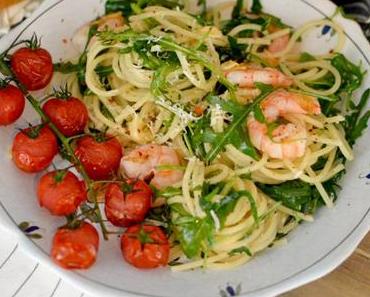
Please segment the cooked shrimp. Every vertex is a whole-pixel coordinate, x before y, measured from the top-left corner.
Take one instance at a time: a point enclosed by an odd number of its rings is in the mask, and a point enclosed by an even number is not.
[[[265,153],[270,157],[280,159],[295,159],[303,156],[305,152],[307,143],[307,131],[304,125],[300,125],[291,123],[280,125],[278,128],[274,129],[271,136],[268,135],[268,126],[265,124],[260,122],[253,118],[249,118],[247,125],[251,141],[256,148]]]
[[[288,34],[287,34],[275,39],[274,39],[268,48],[268,51],[272,53],[280,52],[284,50],[288,44],[290,39],[290,35]]]
[[[121,13],[114,13],[104,16],[93,22],[87,24],[82,27],[76,32],[72,38],[72,43],[76,49],[81,53],[84,49],[88,40],[88,35],[91,25],[98,25],[97,31],[102,31],[106,29],[110,29],[113,30],[122,27],[124,24],[124,19]]]
[[[251,88],[255,87],[255,83],[262,83],[271,85],[275,87],[288,87],[293,84],[293,80],[285,75],[281,72],[275,69],[271,68],[265,68],[241,67],[233,70],[229,70],[229,71],[225,73],[226,78],[232,82],[232,83],[236,84],[240,87],[245,88],[243,87]]]
[[[265,153],[272,158],[292,160],[303,156],[305,152],[307,144],[307,130],[304,124],[298,120],[280,125],[272,131],[270,136],[268,125],[258,121],[253,117],[249,117],[247,124],[248,131],[252,143],[256,148]],[[275,121],[279,118],[283,118],[288,121],[289,115],[296,114],[321,114],[319,102],[314,97],[291,93],[282,90],[275,92],[262,102],[261,107],[266,118],[269,123]]]
[[[265,116],[269,121],[273,121],[277,119],[282,116],[289,114],[321,114],[321,109],[320,105],[318,101],[315,97],[290,92],[283,90],[278,90],[273,93],[269,96],[261,103],[261,107]]]
[[[282,36],[272,40],[272,43],[269,45],[268,50],[270,53],[274,53],[279,52],[284,50],[288,44],[290,39],[290,35],[289,33]],[[273,33],[281,31],[282,29],[274,25],[270,25],[268,29],[269,33]]]
[[[165,169],[158,168],[162,166],[180,166],[180,160],[175,150],[167,146],[154,144],[147,144],[139,147],[130,152],[130,153],[122,158],[121,167],[124,173],[130,178],[135,178],[144,179],[152,176],[151,183],[154,186],[159,189],[168,187],[180,182],[183,176],[183,172],[176,168]]]

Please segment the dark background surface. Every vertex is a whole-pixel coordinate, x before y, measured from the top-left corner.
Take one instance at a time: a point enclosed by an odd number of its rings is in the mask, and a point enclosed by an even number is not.
[[[370,0],[336,0],[332,0],[333,2],[342,7],[347,15],[355,19],[359,22],[362,27],[364,32],[368,39],[370,39]],[[370,292],[369,295],[370,297]]]

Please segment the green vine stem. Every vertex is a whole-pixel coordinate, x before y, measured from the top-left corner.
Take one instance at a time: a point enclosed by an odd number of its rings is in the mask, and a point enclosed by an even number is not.
[[[0,57],[0,72],[5,76],[12,77],[14,81],[25,96],[28,101],[39,115],[44,122],[50,127],[61,142],[67,153],[71,158],[72,163],[74,164],[82,176],[87,186],[88,191],[89,195],[89,201],[92,201],[97,211],[96,214],[99,220],[100,227],[103,234],[103,237],[106,241],[108,238],[108,231],[103,221],[102,215],[99,206],[96,193],[93,187],[94,183],[87,174],[85,169],[75,154],[73,149],[70,144],[70,139],[64,136],[43,111],[40,104],[16,78],[12,71],[9,67],[4,60],[4,53]]]

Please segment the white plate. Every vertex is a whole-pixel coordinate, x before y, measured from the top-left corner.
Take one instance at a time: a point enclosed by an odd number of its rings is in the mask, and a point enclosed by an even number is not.
[[[118,238],[113,238],[108,242],[102,242],[98,260],[95,266],[87,271],[65,271],[55,266],[48,257],[52,235],[56,228],[63,223],[63,219],[57,219],[38,207],[35,194],[35,186],[38,176],[24,174],[17,170],[10,159],[9,148],[16,132],[15,127],[24,127],[26,120],[35,121],[35,115],[28,106],[26,114],[15,126],[0,129],[0,167],[0,222],[5,228],[18,235],[20,244],[32,257],[56,270],[61,276],[87,292],[99,296],[140,296],[167,297],[200,296],[204,297],[219,296],[224,292],[224,296],[233,296],[232,288],[241,287],[241,296],[272,296],[291,289],[320,277],[329,272],[342,262],[353,250],[370,228],[370,180],[366,178],[370,171],[370,144],[369,131],[355,147],[356,160],[348,165],[348,172],[341,184],[345,186],[334,209],[320,209],[314,223],[303,224],[288,236],[289,244],[283,247],[266,250],[249,263],[235,270],[218,272],[201,270],[183,273],[173,273],[168,269],[144,271],[138,270],[124,263],[121,257]],[[5,49],[16,37],[27,38],[35,32],[42,37],[43,46],[51,51],[55,60],[74,54],[69,43],[64,43],[78,27],[102,13],[103,7],[103,0],[61,0],[48,2],[51,6],[43,5],[34,17],[0,41],[0,50]],[[275,14],[291,25],[297,26],[307,21],[333,15],[336,8],[331,2],[324,0],[264,0],[263,4],[266,11]],[[357,24],[338,16],[336,20],[342,24],[348,37],[344,51],[345,55],[358,64],[360,61],[365,69],[370,70],[370,47]],[[315,34],[311,34],[310,41],[306,44],[309,48],[319,51],[323,49],[323,45],[331,44],[333,37],[318,30]],[[43,238],[38,240],[30,240],[15,226],[24,220],[42,228],[36,232],[42,233]],[[369,76],[363,86],[370,86]]]

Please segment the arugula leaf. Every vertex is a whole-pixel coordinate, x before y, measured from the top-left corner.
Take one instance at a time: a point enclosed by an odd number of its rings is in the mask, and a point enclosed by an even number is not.
[[[277,185],[272,185],[258,184],[258,186],[262,191],[268,195],[273,199],[277,201],[281,201],[287,207],[297,211],[301,211],[303,205],[307,203],[311,200],[312,194],[312,188],[309,184],[299,180],[293,180],[295,181],[290,181]]]
[[[270,86],[259,84],[255,85],[261,90],[261,94],[250,104],[244,108],[242,112],[238,112],[237,116],[233,118],[233,120],[230,124],[222,134],[218,134],[212,144],[211,148],[207,154],[205,160],[209,162],[213,161],[226,144],[230,143],[230,138],[237,133],[236,131],[240,130],[241,126],[245,121],[248,116],[253,110],[255,106],[259,105],[261,101],[265,99],[274,89]]]
[[[229,254],[230,256],[238,254],[242,254],[244,253],[251,257],[252,255],[252,253],[247,247],[243,246],[244,247],[237,248],[230,251]]]
[[[266,123],[266,119],[264,115],[260,106],[261,105],[257,105],[257,107],[256,105],[253,111],[255,119],[261,123]]]
[[[192,48],[188,48],[180,45],[168,38],[153,38],[153,36],[142,34],[137,33],[131,30],[125,30],[127,31],[119,32],[107,31],[99,32],[98,35],[103,42],[109,44],[116,42],[125,42],[132,41],[130,42],[144,41],[153,45],[159,45],[162,51],[175,53],[177,51],[183,53],[187,58],[197,62],[218,76],[218,81],[228,89],[231,95],[233,95],[235,90],[235,86],[231,82],[225,78],[224,74],[220,71],[218,67],[211,62],[206,55],[198,50]],[[164,64],[167,61],[163,61]]]
[[[304,53],[301,53],[299,60],[299,62],[303,62],[301,63],[306,62],[315,61],[316,59],[315,57],[310,54],[306,52],[302,52]]]
[[[249,191],[241,191],[240,193],[242,196],[247,198],[251,207],[251,209],[252,215],[254,219],[257,226],[259,225],[259,222],[260,218],[258,214],[258,211],[256,202],[252,195]]]
[[[113,73],[113,69],[112,66],[108,66],[98,65],[95,69],[95,73],[101,77],[106,77],[111,74]]]
[[[225,144],[231,144],[244,153],[249,156],[257,160],[259,159],[259,156],[253,145],[252,145],[247,132],[244,125],[239,125],[241,126],[236,127],[229,136],[228,142]],[[245,106],[238,103],[234,101],[228,100],[223,100],[216,96],[211,95],[206,98],[208,102],[213,105],[218,105],[225,111],[231,114],[234,120],[241,117],[246,108]],[[199,136],[197,138],[203,143],[217,144],[219,138],[222,137],[223,133],[219,134],[214,132],[208,127],[206,127],[201,129],[196,132]],[[199,157],[203,160],[205,159],[204,154]],[[207,122],[206,126],[209,125]]]
[[[159,197],[170,198],[175,196],[183,194],[181,188],[169,187],[168,187],[161,190],[157,190],[156,195],[154,196]]]
[[[244,0],[237,0],[236,4],[233,9],[232,14],[232,19],[235,19],[240,17],[242,9],[243,9],[244,4]]]
[[[259,224],[259,219],[256,202],[253,197],[249,191],[235,191],[228,195],[224,197],[221,201],[214,203],[212,201],[213,197],[218,194],[223,187],[219,185],[214,188],[206,194],[204,193],[200,200],[200,204],[203,210],[209,213],[212,209],[218,217],[222,228],[229,214],[234,211],[236,205],[240,198],[246,198],[250,204],[253,217],[257,225]]]
[[[182,249],[184,253],[188,258],[192,258],[200,254],[203,244],[212,242],[212,236],[214,227],[213,222],[211,218],[207,217],[203,219],[199,219],[192,217],[181,217],[188,219],[183,222],[175,226],[175,233],[180,242]]]
[[[152,94],[156,97],[162,97],[165,91],[168,86],[167,76],[172,72],[179,66],[174,64],[163,63],[155,72],[151,83],[151,87],[150,87]]]
[[[231,114],[235,117],[239,117],[244,111],[245,110],[245,106],[231,100],[224,100],[220,98],[217,96],[209,95],[206,99],[209,103],[215,106],[217,105],[221,107],[222,109],[223,110]]]
[[[260,0],[253,0],[252,6],[251,9],[252,12],[257,14],[261,12],[263,8],[262,4],[261,4]]]
[[[221,227],[223,227],[229,214],[234,211],[236,205],[238,201],[241,197],[241,193],[238,192],[234,192],[224,198],[218,203],[213,203],[212,208],[217,216],[220,222]]]
[[[132,14],[132,10],[131,3],[134,1],[126,0],[107,0],[105,3],[105,10],[106,14],[108,14],[116,12],[121,11],[124,16],[128,16]]]
[[[369,110],[358,120],[357,124],[351,132],[351,136],[350,134],[351,139],[351,143],[355,143],[356,140],[362,136],[363,132],[367,129],[369,120],[370,118],[370,110]]]
[[[160,59],[153,55],[150,50],[151,44],[146,41],[142,40],[139,40],[135,41],[132,48],[138,54],[142,60],[144,66],[150,69],[156,69],[161,66],[160,65],[161,63]]]
[[[342,79],[342,83],[339,92],[345,92],[351,94],[360,87],[364,78],[365,72],[362,71],[360,66],[358,66],[349,61],[343,54],[339,53],[333,58],[332,57],[331,64],[340,72]]]
[[[177,1],[163,0],[107,0],[105,3],[106,14],[117,12],[121,11],[123,15],[127,17],[132,15],[144,8],[148,6],[158,5],[164,7],[172,9],[178,7],[183,7]]]
[[[170,205],[171,210],[178,213],[179,214],[184,217],[189,217],[190,215],[185,209],[181,203],[175,203]]]
[[[369,100],[370,94],[370,89],[367,89],[362,96],[359,103],[357,105],[351,101],[350,108],[350,113],[346,116],[346,120],[344,123],[344,128],[346,133],[346,137],[350,145],[354,145],[356,141],[362,134],[367,127],[370,116],[370,110],[364,113],[363,117],[361,115],[366,107]]]
[[[115,120],[113,116],[106,106],[100,101],[100,110],[104,117],[114,122],[115,122]]]
[[[183,135],[186,145],[190,152],[194,155],[198,156],[199,159],[204,160],[206,154],[205,143],[212,143],[216,139],[217,135],[210,127],[210,114],[207,114],[198,120],[194,122],[189,123]]]

